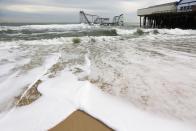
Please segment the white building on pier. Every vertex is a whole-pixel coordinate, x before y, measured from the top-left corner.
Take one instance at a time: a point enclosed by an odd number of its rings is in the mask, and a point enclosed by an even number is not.
[[[183,12],[196,11],[196,0],[180,0],[177,5],[177,12]]]

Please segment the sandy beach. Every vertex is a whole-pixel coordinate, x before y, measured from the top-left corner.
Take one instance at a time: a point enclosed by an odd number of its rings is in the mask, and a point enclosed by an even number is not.
[[[66,119],[59,124],[53,128],[48,131],[112,131],[114,130],[110,128],[100,121],[94,118],[86,113],[82,111],[79,110],[75,112]]]

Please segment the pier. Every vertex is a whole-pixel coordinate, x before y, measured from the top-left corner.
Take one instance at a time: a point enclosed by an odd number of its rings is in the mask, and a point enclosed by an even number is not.
[[[91,25],[97,24],[107,26],[123,26],[124,24],[123,18],[123,14],[116,16],[114,16],[112,22],[110,22],[110,18],[100,17],[101,16],[85,13],[84,11],[80,11],[79,16],[80,14],[80,23],[83,23]]]
[[[169,3],[153,6],[147,8],[139,9],[137,13],[137,14],[140,18],[140,27],[147,28],[173,28],[192,29],[196,29],[196,1],[186,0],[180,0],[182,1]]]

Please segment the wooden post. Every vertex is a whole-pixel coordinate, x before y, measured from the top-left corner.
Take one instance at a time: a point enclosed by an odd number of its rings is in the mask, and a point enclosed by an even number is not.
[[[142,25],[141,24],[141,15],[140,18],[140,29]]]
[[[145,29],[146,27],[146,16],[144,16],[143,25]]]

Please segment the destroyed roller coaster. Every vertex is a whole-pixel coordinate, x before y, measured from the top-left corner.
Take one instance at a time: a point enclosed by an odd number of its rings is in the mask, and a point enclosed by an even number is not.
[[[80,23],[82,23],[92,25],[99,24],[97,25],[112,26],[123,26],[124,24],[123,18],[123,14],[116,16],[114,16],[112,22],[110,22],[110,18],[101,17],[97,15],[89,14],[85,13],[84,11],[80,11]]]

